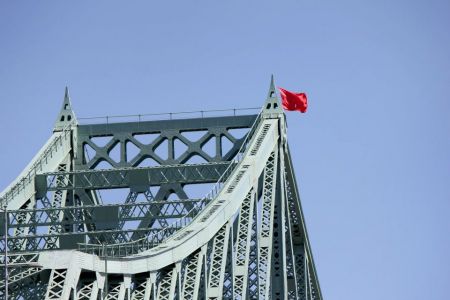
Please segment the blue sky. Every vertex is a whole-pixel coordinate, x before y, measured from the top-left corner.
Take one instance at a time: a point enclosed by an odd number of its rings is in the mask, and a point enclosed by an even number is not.
[[[448,299],[450,295],[450,138],[449,104],[450,86],[450,2],[446,1],[343,1],[226,1],[158,1],[82,1],[0,2],[0,132],[2,136],[0,186],[4,187],[15,178],[48,138],[62,101],[65,85],[69,86],[76,114],[83,117],[94,116],[262,106],[268,87],[270,74],[274,73],[278,85],[291,90],[308,92],[310,106],[306,114],[288,113],[288,135],[317,268],[325,299]]]

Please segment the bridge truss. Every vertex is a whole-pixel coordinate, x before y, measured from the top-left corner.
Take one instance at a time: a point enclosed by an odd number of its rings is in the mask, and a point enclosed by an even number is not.
[[[8,259],[8,299],[172,299],[322,299],[321,293],[306,229],[286,135],[285,119],[272,81],[265,103],[259,114],[213,117],[80,125],[73,112],[67,90],[52,136],[18,178],[0,194],[1,204],[7,207],[7,218],[1,218],[2,226],[7,222],[9,232],[1,232],[9,240],[1,239],[0,252],[9,251],[1,259],[3,264]],[[1,297],[5,298],[5,277],[0,281]]]

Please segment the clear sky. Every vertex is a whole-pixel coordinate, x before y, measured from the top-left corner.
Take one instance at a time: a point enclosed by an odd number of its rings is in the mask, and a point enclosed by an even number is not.
[[[0,133],[2,137],[0,156],[0,189],[14,179],[48,138],[61,105],[65,86],[69,86],[76,114],[83,117],[92,116],[261,106],[265,98],[271,73],[275,74],[276,84],[290,90],[308,92],[310,107],[306,114],[288,113],[289,140],[319,277],[325,299],[350,300],[409,299],[450,299],[450,32],[450,1],[440,1],[252,1],[0,1]]]

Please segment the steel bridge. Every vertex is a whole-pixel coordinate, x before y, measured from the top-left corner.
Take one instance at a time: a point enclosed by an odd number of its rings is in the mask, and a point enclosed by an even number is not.
[[[306,229],[286,134],[286,121],[272,79],[265,105],[255,114],[243,114],[235,109],[226,116],[206,116],[202,113],[198,118],[178,118],[171,114],[168,119],[147,121],[142,118],[133,122],[113,122],[109,119],[99,124],[81,124],[74,114],[67,90],[51,137],[19,176],[0,195],[1,206],[7,208],[7,217],[0,218],[2,224],[0,251],[8,254],[2,256],[1,298],[16,299],[147,299],[322,299],[321,293]],[[4,276],[7,259],[7,281]],[[8,231],[3,230],[6,221]]]

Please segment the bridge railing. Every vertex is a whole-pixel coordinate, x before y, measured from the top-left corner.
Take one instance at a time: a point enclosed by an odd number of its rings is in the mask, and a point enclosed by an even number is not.
[[[146,237],[127,243],[103,245],[93,244],[78,244],[78,250],[84,252],[101,256],[114,257],[121,257],[133,255],[150,249],[159,245],[165,240],[173,235],[174,233],[190,224],[209,203],[217,196],[236,167],[242,160],[250,142],[258,126],[261,116],[261,112],[260,112],[254,122],[250,130],[246,136],[238,152],[228,167],[208,194],[204,197],[205,201],[197,203],[194,206],[187,214],[175,222],[155,233],[151,234]]]
[[[63,140],[71,139],[72,123],[64,127],[60,134],[53,139],[50,143],[36,159],[32,161],[31,166],[24,169],[29,171],[16,182],[6,188],[3,193],[0,197],[0,206],[2,207],[6,205],[28,187],[28,185],[32,183],[35,176],[38,172],[43,170],[43,166],[48,163],[49,159],[58,151],[59,147],[63,147]]]
[[[117,122],[142,122],[146,121],[167,120],[177,119],[194,118],[214,117],[223,116],[235,116],[245,114],[249,111],[256,111],[262,109],[259,107],[251,107],[247,108],[234,108],[226,109],[204,110],[177,112],[155,113],[139,114],[117,115],[105,116],[83,117],[77,119],[81,125],[88,124],[96,124],[100,123],[102,124],[106,123],[107,124]]]

